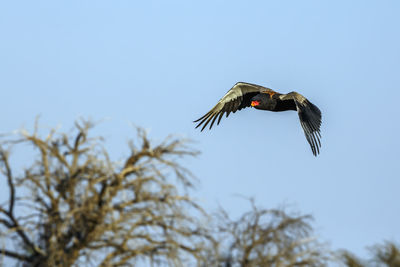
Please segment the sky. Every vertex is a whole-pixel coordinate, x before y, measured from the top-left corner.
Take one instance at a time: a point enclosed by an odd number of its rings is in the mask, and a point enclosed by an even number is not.
[[[136,136],[132,125],[144,127],[153,141],[158,142],[171,133],[194,140],[193,147],[201,151],[200,156],[182,161],[199,180],[194,196],[210,212],[222,205],[235,218],[251,207],[241,196],[253,197],[258,206],[266,208],[286,207],[290,210],[313,215],[316,234],[334,249],[346,248],[361,256],[367,255],[366,247],[385,240],[400,241],[400,159],[400,113],[397,106],[400,96],[400,1],[394,1],[185,1],[0,1],[0,134],[23,128],[32,129],[36,116],[40,115],[40,126],[45,130],[59,126],[61,131],[71,131],[74,121],[82,117],[101,121],[94,133],[104,136],[114,160],[120,160],[129,154],[127,141]],[[272,88],[281,93],[298,91],[320,108],[323,114],[321,155],[314,157],[305,138],[295,112],[275,113],[246,109],[232,115],[210,131],[200,132],[192,122],[208,111],[238,81],[251,82]],[[3,199],[9,192],[3,185],[0,190]]]

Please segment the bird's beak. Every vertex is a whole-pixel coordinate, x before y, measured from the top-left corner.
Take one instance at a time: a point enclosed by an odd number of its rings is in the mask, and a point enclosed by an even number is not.
[[[252,101],[251,104],[252,107],[257,106],[261,103],[258,101]]]

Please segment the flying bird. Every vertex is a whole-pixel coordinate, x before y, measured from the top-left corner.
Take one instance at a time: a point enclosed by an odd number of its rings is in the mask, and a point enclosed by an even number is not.
[[[209,128],[210,130],[218,117],[217,125],[219,124],[224,114],[228,117],[231,112],[234,113],[239,110],[252,106],[257,109],[279,112],[277,111],[297,110],[300,122],[307,140],[315,157],[318,154],[321,146],[320,138],[321,112],[318,108],[303,96],[296,92],[291,92],[287,94],[281,94],[269,88],[254,84],[242,82],[238,82],[229,90],[209,112],[194,122],[198,122],[196,128],[202,126],[201,131],[205,129],[207,125],[211,122]]]

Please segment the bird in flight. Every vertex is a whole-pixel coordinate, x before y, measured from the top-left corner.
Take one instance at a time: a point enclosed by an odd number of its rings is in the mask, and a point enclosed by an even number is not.
[[[227,118],[232,111],[232,113],[250,106],[258,109],[279,112],[277,111],[297,110],[300,122],[305,134],[307,140],[315,157],[318,153],[321,146],[320,138],[321,112],[317,107],[300,94],[296,92],[291,92],[287,94],[283,94],[276,92],[269,88],[254,84],[242,82],[238,82],[229,90],[209,112],[194,122],[198,122],[196,128],[202,126],[201,131],[211,122],[209,128],[210,130],[218,117],[217,126],[220,122],[225,112]]]

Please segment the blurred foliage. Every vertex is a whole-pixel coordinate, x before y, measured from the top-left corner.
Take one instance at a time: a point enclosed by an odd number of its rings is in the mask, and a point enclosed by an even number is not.
[[[210,260],[206,266],[325,266],[330,257],[330,253],[326,246],[318,242],[313,235],[313,230],[310,223],[311,216],[291,215],[283,210],[273,209],[265,209],[256,207],[255,203],[251,200],[251,209],[235,220],[231,219],[228,213],[222,209],[215,220],[217,231],[215,235],[219,241],[215,243],[214,254],[207,258]]]
[[[400,247],[394,243],[388,241],[382,244],[378,244],[373,246],[369,249],[372,255],[371,259],[365,260],[361,260],[351,253],[347,251],[342,251],[339,253],[339,257],[344,264],[349,267],[385,266],[386,267],[400,267]]]

